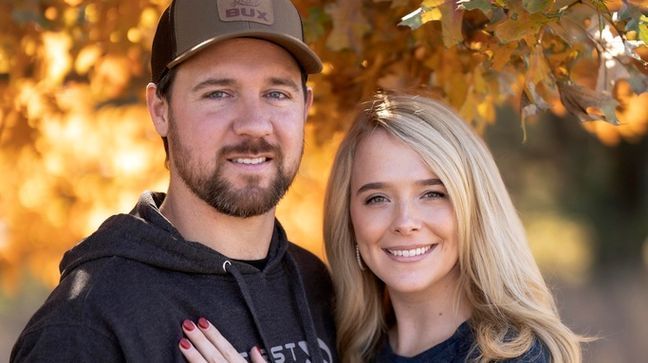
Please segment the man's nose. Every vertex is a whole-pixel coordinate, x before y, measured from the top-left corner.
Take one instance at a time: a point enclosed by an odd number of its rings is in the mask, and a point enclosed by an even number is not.
[[[273,132],[273,127],[271,119],[271,114],[263,109],[263,105],[260,101],[250,100],[243,100],[240,104],[238,110],[233,126],[234,131],[237,135],[246,136],[254,138],[261,138],[269,135]]]

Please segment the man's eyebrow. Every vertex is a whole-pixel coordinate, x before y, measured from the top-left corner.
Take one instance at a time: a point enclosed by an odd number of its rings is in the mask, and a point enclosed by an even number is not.
[[[192,91],[195,92],[207,87],[212,86],[230,86],[236,83],[235,79],[223,78],[209,78],[200,82],[192,88]],[[285,86],[290,88],[295,91],[299,91],[300,89],[296,82],[288,78],[274,77],[268,78],[268,84],[275,86]]]
[[[196,85],[192,88],[192,91],[195,92],[207,87],[212,86],[230,86],[236,83],[233,79],[221,78],[209,78],[207,79],[202,81]]]
[[[387,183],[377,182],[369,183],[365,184],[356,190],[356,195],[369,190],[380,189],[387,187]],[[427,179],[416,181],[416,184],[423,186],[439,185],[443,185],[442,181],[437,178],[430,178],[432,179]]]
[[[294,90],[295,91],[299,91],[300,87],[292,79],[286,78],[275,77],[271,77],[269,81],[270,84],[276,86],[286,86]]]

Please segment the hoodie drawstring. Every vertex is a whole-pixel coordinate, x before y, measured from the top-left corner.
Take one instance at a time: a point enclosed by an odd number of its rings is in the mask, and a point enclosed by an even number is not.
[[[297,298],[297,305],[306,337],[307,343],[311,358],[311,362],[316,363],[325,363],[319,346],[319,342],[315,327],[310,310],[302,278],[297,265],[293,258],[290,254],[286,254],[286,259],[288,263],[289,270],[292,274],[297,285],[292,287]]]
[[[299,315],[306,337],[306,341],[311,359],[312,363],[324,363],[324,359],[321,352],[315,327],[305,293],[305,290],[302,278],[296,263],[290,254],[286,254],[286,259],[288,262],[288,270],[294,279],[287,279],[290,281],[295,281],[297,286],[291,286],[293,293],[297,300],[297,306],[299,311]],[[247,284],[241,274],[230,261],[226,261],[223,265],[223,270],[231,274],[235,279],[238,285],[255,324],[268,358],[274,363],[275,361],[271,354],[270,347],[266,338],[263,333],[259,319],[256,314],[256,309]]]
[[[225,272],[229,272],[235,279],[237,283],[252,317],[260,337],[268,358],[274,363],[275,361],[272,356],[268,342],[268,341],[264,335],[258,318],[256,314],[256,309],[253,302],[248,286],[240,272],[228,260],[223,264],[223,268]]]

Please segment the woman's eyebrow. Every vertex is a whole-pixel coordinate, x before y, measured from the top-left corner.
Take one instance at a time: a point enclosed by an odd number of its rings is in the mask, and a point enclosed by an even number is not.
[[[443,183],[440,179],[436,178],[430,178],[432,179],[427,179],[418,181],[415,183],[423,186],[438,185],[443,185]]]
[[[386,184],[387,183],[378,182],[374,182],[372,183],[368,183],[361,186],[356,192],[356,194],[359,194],[368,190],[381,189],[385,188]]]
[[[383,189],[387,187],[388,183],[378,182],[368,183],[363,185],[356,191],[356,195],[369,190]],[[415,182],[418,185],[424,186],[439,185],[443,186],[443,182],[437,178],[431,178],[429,179],[419,180]]]

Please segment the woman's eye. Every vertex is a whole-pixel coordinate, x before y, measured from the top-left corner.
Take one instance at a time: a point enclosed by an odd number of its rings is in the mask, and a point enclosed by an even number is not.
[[[423,198],[430,199],[440,199],[445,197],[446,196],[445,193],[437,191],[428,191],[423,194]]]
[[[376,196],[372,196],[366,199],[365,202],[366,205],[381,203],[387,202],[388,200],[387,198],[383,196],[378,195]]]

